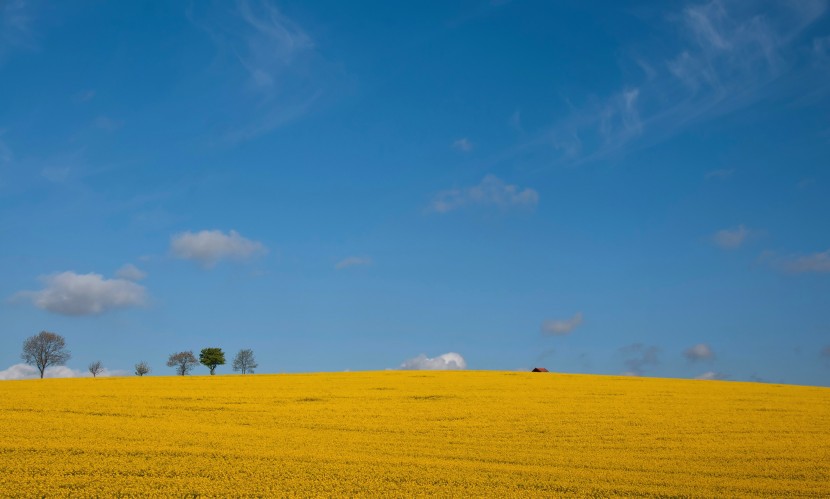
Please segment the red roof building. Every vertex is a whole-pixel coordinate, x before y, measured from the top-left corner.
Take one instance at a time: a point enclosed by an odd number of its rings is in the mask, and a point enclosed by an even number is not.
[[[532,372],[545,372],[545,373],[549,372],[546,368],[542,367],[537,367],[533,369]]]

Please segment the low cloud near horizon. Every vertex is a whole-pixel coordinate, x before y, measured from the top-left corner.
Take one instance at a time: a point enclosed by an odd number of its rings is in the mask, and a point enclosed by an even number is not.
[[[466,369],[467,365],[465,360],[460,354],[453,352],[449,352],[430,359],[424,353],[418,356],[407,360],[402,363],[399,368],[403,370],[461,370]]]
[[[226,234],[219,230],[203,230],[199,232],[186,231],[172,236],[170,247],[172,254],[177,258],[199,262],[204,268],[212,268],[221,260],[229,260],[244,261],[267,253],[267,248],[260,242],[248,239],[242,236],[235,230],[231,230]]]
[[[12,380],[35,379],[40,377],[40,373],[36,367],[23,363],[19,363],[11,366],[4,370],[0,370],[0,380]],[[63,366],[47,367],[44,373],[44,378],[63,378],[92,377],[92,374],[87,371],[78,370]],[[111,370],[105,368],[97,377],[125,376],[130,374],[128,371],[119,369]]]
[[[94,273],[80,274],[70,271],[40,277],[45,287],[38,291],[22,291],[16,294],[14,298],[27,300],[37,307],[53,313],[70,316],[99,315],[110,310],[141,306],[146,303],[146,289],[137,283],[120,278],[106,279],[101,275]]]

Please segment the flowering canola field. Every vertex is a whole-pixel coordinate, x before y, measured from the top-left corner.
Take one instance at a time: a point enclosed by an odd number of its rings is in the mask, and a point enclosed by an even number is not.
[[[391,371],[292,375],[211,376],[31,380],[0,382],[0,496],[140,496],[145,495],[262,496],[417,495],[510,497],[515,496],[830,496],[830,388],[727,382],[505,372],[445,372]]]

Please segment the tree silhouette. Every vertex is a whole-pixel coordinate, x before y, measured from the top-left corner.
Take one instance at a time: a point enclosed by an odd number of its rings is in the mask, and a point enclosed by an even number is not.
[[[171,354],[168,359],[167,366],[175,368],[176,373],[183,376],[189,373],[198,363],[197,359],[196,359],[192,350],[191,351],[179,352]]]
[[[90,363],[88,367],[89,372],[95,377],[99,374],[104,370],[104,367],[101,361],[95,361],[91,363]]]
[[[48,366],[63,365],[71,356],[70,352],[66,349],[65,339],[60,335],[46,331],[42,331],[38,334],[30,337],[24,340],[22,358],[27,364],[36,366],[40,372],[40,377],[43,378],[45,370]]]
[[[215,374],[215,370],[217,366],[225,364],[225,358],[224,353],[221,348],[203,348],[200,353],[200,363],[209,368],[211,376]]]
[[[237,354],[234,359],[232,366],[234,371],[241,371],[242,374],[250,373],[254,373],[254,369],[258,367],[258,365],[255,360],[253,352],[251,349],[242,349]]]

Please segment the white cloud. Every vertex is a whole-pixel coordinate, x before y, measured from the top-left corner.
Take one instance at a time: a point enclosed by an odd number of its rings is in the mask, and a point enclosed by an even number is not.
[[[129,263],[124,265],[116,271],[116,277],[127,280],[132,281],[139,281],[143,279],[147,276],[146,272],[142,271],[134,265]]]
[[[463,152],[470,152],[473,148],[473,144],[466,138],[461,138],[454,141],[452,145],[456,149]]]
[[[19,363],[11,366],[4,370],[0,371],[0,380],[10,380],[33,379],[40,377],[38,369],[30,365]],[[50,366],[44,372],[44,378],[64,378],[87,377],[92,377],[91,372],[73,369],[66,366]],[[97,377],[125,376],[130,374],[128,371],[119,369],[111,370],[105,368]]]
[[[467,365],[463,357],[459,353],[449,352],[433,358],[429,358],[422,354],[414,358],[406,360],[400,365],[400,369],[407,370],[453,370],[466,369]]]
[[[336,270],[341,270],[347,268],[357,266],[370,266],[373,262],[372,258],[366,257],[350,256],[338,262],[335,266]]]
[[[581,312],[577,312],[572,318],[564,320],[548,320],[544,321],[541,327],[543,333],[549,335],[566,335],[583,323],[583,315]]]
[[[826,273],[830,272],[830,250],[804,255],[799,254],[784,256],[779,256],[772,252],[765,252],[760,256],[759,261],[768,263],[774,267],[789,273]]]
[[[710,361],[715,358],[715,354],[709,345],[704,343],[700,343],[686,349],[683,354],[690,362],[706,361]]]
[[[262,243],[244,238],[240,234],[233,230],[226,234],[218,230],[204,230],[199,232],[185,232],[174,235],[171,239],[171,251],[178,258],[200,262],[204,267],[211,268],[222,259],[244,260],[265,254],[268,250]]]
[[[122,279],[105,279],[99,274],[92,273],[86,274],[77,274],[71,271],[45,276],[41,278],[45,286],[41,291],[23,291],[17,294],[17,297],[29,300],[37,307],[54,313],[71,316],[96,315],[112,310],[143,305],[146,300],[146,291],[144,287],[135,283]]]
[[[469,205],[485,205],[498,206],[503,208],[514,207],[520,207],[533,208],[538,204],[539,196],[537,192],[530,188],[522,189],[515,185],[507,184],[493,174],[487,174],[478,185],[462,189],[453,189],[440,192],[436,195],[430,205],[431,212],[445,213]]]
[[[707,371],[695,377],[695,379],[700,380],[726,380],[729,376],[722,373],[717,372],[713,371]]]
[[[740,247],[752,233],[752,231],[743,225],[739,225],[738,227],[729,229],[723,229],[716,232],[712,237],[712,241],[718,246],[724,249],[736,249]]]

